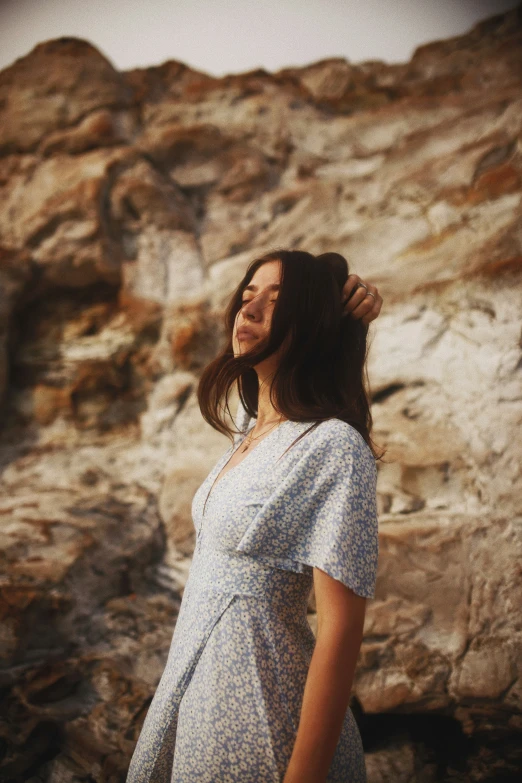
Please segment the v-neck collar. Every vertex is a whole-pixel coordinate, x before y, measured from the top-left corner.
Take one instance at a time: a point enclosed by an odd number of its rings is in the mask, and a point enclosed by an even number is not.
[[[202,512],[202,516],[204,516],[207,503],[213,491],[229,474],[239,467],[258,449],[277,432],[280,432],[283,427],[291,421],[287,419],[275,428],[269,433],[238,463],[232,467],[218,480],[217,479],[223,468],[227,465],[243,443],[246,437],[255,425],[255,423],[250,427],[240,439],[237,445],[229,447],[234,449],[229,455],[229,449],[223,456],[223,460],[219,462],[213,475],[213,482],[205,499]],[[297,422],[291,422],[293,425]]]

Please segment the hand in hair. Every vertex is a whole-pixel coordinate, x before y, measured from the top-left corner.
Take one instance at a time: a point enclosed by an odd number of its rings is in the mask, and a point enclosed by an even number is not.
[[[383,300],[376,286],[363,281],[357,274],[350,274],[347,279],[342,290],[343,314],[348,315],[354,319],[360,319],[363,324],[367,325],[379,315],[382,306]]]

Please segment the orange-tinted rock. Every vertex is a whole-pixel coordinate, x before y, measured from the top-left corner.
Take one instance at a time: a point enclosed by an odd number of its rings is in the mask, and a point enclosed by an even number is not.
[[[42,141],[51,133],[75,125],[84,120],[87,114],[102,108],[122,109],[131,105],[133,96],[130,86],[101,53],[87,42],[80,39],[64,37],[39,44],[27,55],[0,73],[0,153],[19,152],[37,149]]]
[[[9,723],[0,732],[8,748],[0,769],[22,756],[41,779],[116,779],[124,774],[146,707],[162,672],[193,549],[190,496],[229,442],[202,421],[196,397],[200,372],[225,343],[223,312],[249,261],[275,246],[343,252],[354,272],[378,285],[385,304],[371,330],[370,366],[375,442],[388,448],[377,478],[382,547],[377,593],[369,608],[354,691],[367,714],[394,711],[392,718],[442,714],[468,731],[516,729],[522,701],[518,658],[521,538],[516,523],[520,510],[520,338],[522,59],[520,8],[481,24],[464,36],[419,47],[410,63],[391,65],[375,61],[353,64],[339,57],[273,74],[260,70],[215,79],[176,62],[120,73],[88,42],[67,38],[44,42],[0,74],[0,241],[1,549],[2,686],[9,690]],[[426,762],[416,743],[406,738],[369,754],[369,770],[376,780],[409,780]],[[51,726],[69,726],[51,762],[38,760],[38,731],[46,748],[56,748]]]

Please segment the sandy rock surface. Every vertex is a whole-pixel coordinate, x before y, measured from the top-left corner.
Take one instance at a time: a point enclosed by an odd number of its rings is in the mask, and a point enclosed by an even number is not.
[[[1,610],[0,678],[5,696],[0,736],[5,748],[0,775],[11,781],[121,781],[165,660],[195,541],[189,508],[194,492],[229,442],[202,421],[195,395],[200,372],[222,344],[222,310],[250,260],[263,251],[281,247],[345,253],[353,271],[377,284],[386,304],[371,330],[370,370],[376,443],[388,448],[378,478],[381,555],[376,599],[370,602],[354,694],[368,754],[369,781],[495,780],[520,770],[521,701],[522,509],[521,487],[522,349],[522,32],[520,9],[480,24],[466,36],[423,46],[404,66],[334,59],[272,74],[259,71],[216,79],[173,61],[120,74],[90,43],[69,37],[45,42],[0,74],[0,483]]]

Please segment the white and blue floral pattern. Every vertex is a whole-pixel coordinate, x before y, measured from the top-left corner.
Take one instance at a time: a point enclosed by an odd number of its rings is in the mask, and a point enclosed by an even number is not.
[[[339,419],[331,419],[306,432],[313,423],[285,421],[269,433],[236,465],[214,482],[244,437],[240,434],[215,465],[194,496],[192,510],[197,535],[195,551],[164,672],[150,706],[130,764],[126,783],[278,783],[283,780],[297,734],[302,697],[315,640],[306,618],[308,598],[313,582],[313,566],[318,567],[362,596],[373,598],[378,554],[375,459],[359,432]],[[361,738],[349,707],[328,776],[328,783],[365,783],[366,776]]]

